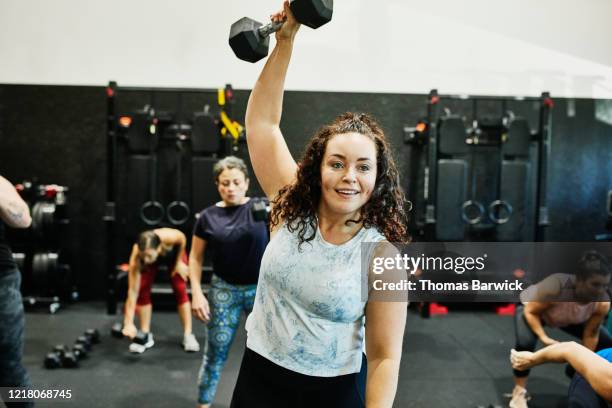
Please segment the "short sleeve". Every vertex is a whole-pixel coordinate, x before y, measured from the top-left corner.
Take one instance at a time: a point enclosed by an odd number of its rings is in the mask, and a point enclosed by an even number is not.
[[[193,235],[199,238],[206,240],[210,240],[211,236],[211,231],[206,227],[208,226],[206,210],[203,210],[199,215],[193,229]]]

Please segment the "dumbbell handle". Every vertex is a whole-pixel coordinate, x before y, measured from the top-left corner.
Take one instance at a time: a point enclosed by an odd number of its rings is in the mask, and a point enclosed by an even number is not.
[[[259,34],[262,38],[266,38],[280,29],[284,23],[284,21],[280,21],[282,22],[271,22],[257,29]]]

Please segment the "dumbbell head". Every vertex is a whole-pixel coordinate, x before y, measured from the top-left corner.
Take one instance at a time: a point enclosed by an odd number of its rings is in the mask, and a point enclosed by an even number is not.
[[[54,352],[50,352],[52,353],[47,353],[47,354],[44,360],[44,364],[45,368],[50,369],[59,368],[61,365],[61,358],[58,353]]]
[[[81,360],[87,358],[87,351],[83,345],[81,344],[76,343],[73,347],[72,351],[75,356],[78,360]]]
[[[122,338],[124,337],[122,332],[123,326],[121,323],[117,323],[113,324],[111,331],[112,336],[116,338]]]
[[[91,344],[99,344],[100,342],[100,334],[98,330],[96,329],[88,329],[84,332],[84,336],[85,336],[89,339]]]
[[[55,346],[54,345],[53,352],[59,355],[60,356],[62,355],[68,350],[66,346],[62,344],[59,344]]]
[[[141,331],[138,331],[136,336],[132,339],[134,343],[141,345],[145,345],[148,339],[148,338],[147,334]]]
[[[62,367],[67,368],[74,368],[78,367],[78,360],[74,353],[71,351],[66,351],[61,357],[61,359]]]
[[[238,58],[249,62],[256,62],[268,55],[269,46],[269,34],[275,32],[276,28],[267,29],[263,34],[260,30],[263,24],[247,17],[244,17],[231,25],[229,42],[230,46]],[[317,28],[325,24],[331,20],[333,11],[333,0],[291,0],[290,7],[297,21],[312,28]]]
[[[236,56],[240,59],[250,62],[256,62],[268,55],[269,46],[269,37],[260,35],[258,30],[263,24],[247,17],[244,17],[232,24],[230,31],[229,43]]]
[[[294,0],[290,2],[290,8],[296,19],[299,23],[314,29],[318,28],[331,20],[333,12],[333,0]]]
[[[75,342],[75,344],[82,344],[86,351],[90,351],[91,349],[91,343],[89,339],[85,336],[78,336]]]
[[[252,211],[253,216],[256,222],[257,221],[266,221],[268,218],[268,214],[269,212],[266,203],[262,201],[258,201],[253,204]]]

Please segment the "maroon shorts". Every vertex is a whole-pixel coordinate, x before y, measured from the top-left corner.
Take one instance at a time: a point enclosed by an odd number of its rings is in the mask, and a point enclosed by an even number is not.
[[[156,264],[143,268],[140,274],[140,284],[139,293],[137,301],[137,306],[145,306],[151,304],[151,291],[155,276],[159,268]],[[189,300],[186,287],[186,281],[183,280],[177,272],[171,278],[171,282],[178,306],[190,301]],[[180,261],[188,266],[188,259],[187,255],[184,251]]]

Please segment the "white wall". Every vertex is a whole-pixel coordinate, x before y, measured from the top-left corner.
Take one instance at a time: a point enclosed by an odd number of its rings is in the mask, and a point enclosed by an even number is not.
[[[612,98],[612,25],[608,21],[612,15],[612,0],[439,0],[435,2],[407,0],[335,0],[334,20],[317,31],[303,28],[299,35],[287,83],[287,89],[300,90],[423,93],[434,87],[445,93],[536,95],[548,89],[555,96]],[[177,86],[216,88],[230,82],[237,88],[251,88],[263,62],[254,65],[235,59],[227,43],[229,25],[244,15],[262,20],[281,5],[278,0],[106,0],[0,0],[0,83],[102,85],[113,79],[124,85]]]

